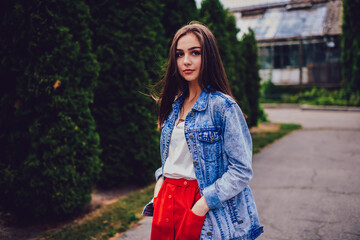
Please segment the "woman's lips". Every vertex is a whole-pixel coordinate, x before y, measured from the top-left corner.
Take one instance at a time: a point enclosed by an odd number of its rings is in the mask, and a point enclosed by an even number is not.
[[[183,71],[185,74],[192,74],[190,73],[194,72],[194,70],[188,69],[187,69]]]

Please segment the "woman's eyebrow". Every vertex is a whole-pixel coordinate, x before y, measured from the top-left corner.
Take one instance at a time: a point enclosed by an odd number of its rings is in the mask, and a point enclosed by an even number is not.
[[[196,48],[200,48],[202,47],[194,46],[196,47],[192,47],[187,50],[189,50],[198,49]],[[184,51],[181,49],[176,49],[176,51]]]

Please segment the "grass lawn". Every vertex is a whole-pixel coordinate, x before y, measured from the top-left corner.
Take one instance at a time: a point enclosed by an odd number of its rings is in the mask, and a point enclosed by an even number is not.
[[[279,139],[294,130],[300,129],[301,127],[300,125],[296,124],[274,124],[278,126],[277,130],[276,128],[269,129],[269,131],[260,131],[252,133],[253,147],[253,153],[255,154],[259,152],[264,147],[278,139]]]
[[[153,194],[154,183],[143,189],[135,191],[124,197],[112,204],[103,206],[93,212],[80,222],[78,223],[72,223],[57,229],[47,231],[41,234],[37,239],[70,240],[84,240],[107,239],[113,236],[118,232],[126,231],[131,225],[131,224],[140,220],[142,210],[146,203],[151,199]]]
[[[154,183],[143,189],[131,193],[125,197],[120,199],[112,204],[101,207],[90,214],[84,219],[81,222],[69,224],[58,229],[47,231],[41,234],[38,239],[75,240],[87,240],[108,239],[117,233],[126,231],[131,225],[141,219],[141,213],[144,206],[153,196]],[[253,148],[254,153],[259,152],[262,148],[287,134],[292,131],[301,128],[301,126],[296,124],[267,124],[265,123],[257,128],[252,130]]]

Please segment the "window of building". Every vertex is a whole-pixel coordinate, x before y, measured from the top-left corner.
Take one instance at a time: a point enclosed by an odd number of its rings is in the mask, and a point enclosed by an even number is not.
[[[260,47],[259,50],[259,59],[260,65],[262,69],[269,69],[273,67],[272,60],[273,56],[271,46],[267,46],[265,47]]]
[[[294,67],[298,67],[299,61],[299,46],[297,45],[281,45],[279,46],[274,46],[274,69],[279,68]]]

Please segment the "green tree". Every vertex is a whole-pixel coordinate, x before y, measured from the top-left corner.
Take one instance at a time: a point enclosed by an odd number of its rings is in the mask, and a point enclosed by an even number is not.
[[[342,66],[342,72],[343,80],[345,84],[345,90],[348,100],[356,94],[360,97],[360,23],[358,20],[358,10],[360,7],[360,0],[343,0],[343,14],[342,37],[342,54],[341,58]]]
[[[239,30],[236,27],[236,21],[234,16],[227,11],[227,25],[226,29],[228,33],[233,33],[229,35],[229,44],[231,52],[233,55],[233,60],[229,63],[231,67],[232,71],[231,76],[228,76],[230,85],[231,85],[232,92],[235,98],[238,102],[241,107],[243,112],[247,114],[248,117],[251,116],[251,111],[250,106],[248,100],[248,96],[246,93],[246,88],[245,84],[246,78],[246,73],[245,69],[246,65],[246,60],[241,53],[242,48],[241,42],[237,38],[237,34]],[[247,122],[250,123],[249,118],[247,118]]]
[[[196,4],[194,0],[181,0],[183,1],[175,0],[160,0],[164,6],[164,14],[162,18],[162,23],[164,27],[166,40],[168,41],[168,48],[170,47],[172,39],[177,30],[191,21],[198,19]]]
[[[236,27],[236,21],[234,16],[229,11],[224,9],[219,0],[203,0],[200,12],[200,18],[211,30],[215,36],[223,62],[224,67],[234,96],[238,102],[242,110],[248,117],[247,122],[250,127],[257,124],[258,111],[258,105],[254,108],[254,104],[256,104],[252,98],[259,98],[259,86],[255,83],[251,83],[251,81],[258,81],[258,78],[252,79],[254,76],[253,72],[259,71],[256,62],[253,66],[253,59],[257,60],[257,52],[253,52],[254,48],[244,51],[244,46],[248,44],[247,40],[244,38],[241,42],[236,38],[239,31]],[[257,93],[251,92],[256,90],[254,86],[258,86]]]
[[[144,184],[153,179],[154,170],[160,165],[159,142],[159,133],[156,129],[157,125],[155,102],[141,93],[147,93],[150,85],[159,79],[160,64],[166,51],[166,46],[163,27],[161,23],[162,15],[162,9],[160,1],[134,1],[130,0],[120,1],[102,1],[88,0],[93,18],[92,29],[94,33],[94,46],[101,68],[98,86],[96,90],[93,110],[101,140],[102,153],[101,158],[104,165],[99,184],[104,187],[121,186],[131,184]]]
[[[249,29],[249,33],[244,35],[241,41],[241,47],[240,54],[244,60],[243,63],[243,75],[245,90],[246,95],[250,110],[247,121],[250,126],[256,126],[258,120],[260,116],[260,107],[259,103],[260,93],[260,78],[259,74],[258,53],[257,42],[256,44],[255,34],[253,30]]]
[[[232,64],[234,61],[234,55],[232,51],[232,46],[230,46],[230,42],[231,35],[237,34],[237,32],[229,32],[227,28],[230,24],[227,20],[228,17],[226,9],[225,11],[219,0],[203,0],[200,11],[200,16],[201,21],[211,30],[214,35],[216,39],[221,57],[227,74],[230,79],[233,72]]]
[[[89,106],[93,100],[93,92],[98,74],[99,68],[91,49],[91,33],[88,27],[90,17],[88,6],[82,1],[72,1],[60,0],[48,1],[30,0],[24,1],[16,0],[2,5],[0,27],[2,34],[0,38],[1,52],[1,60],[0,73],[2,85],[0,103],[0,149],[1,155],[0,176],[0,201],[4,208],[20,215],[34,218],[44,216],[62,218],[78,212],[90,201],[92,186],[97,181],[101,166],[100,160],[99,137],[95,130],[95,124]]]

